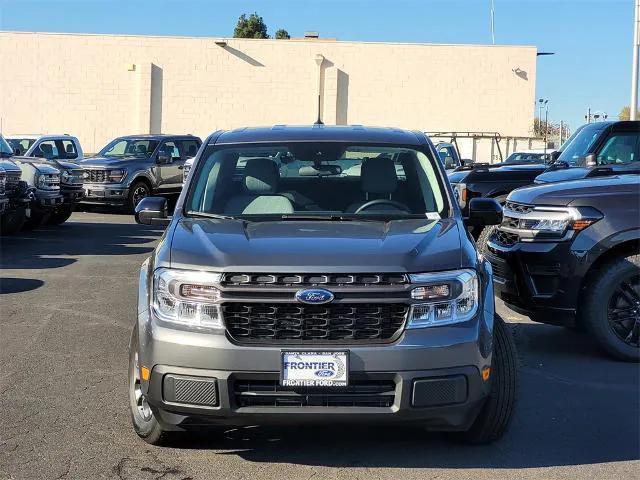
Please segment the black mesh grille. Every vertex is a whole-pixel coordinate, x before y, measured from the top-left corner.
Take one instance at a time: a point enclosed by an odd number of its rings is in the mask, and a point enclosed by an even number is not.
[[[487,259],[491,264],[493,272],[493,276],[499,278],[503,280],[508,280],[512,277],[511,271],[507,263],[503,260],[494,256],[490,252],[485,255]]]
[[[231,337],[240,343],[278,343],[283,344],[348,342],[353,343],[364,342],[388,342],[396,338],[403,328],[408,309],[406,304],[338,304],[322,305],[247,303],[228,303],[222,305],[223,315],[227,331]]]
[[[286,387],[280,386],[279,381],[275,380],[234,380],[233,385],[233,396],[238,407],[370,407],[387,408],[393,405],[395,397],[395,385],[394,381],[362,380],[351,381],[349,386],[332,389],[307,387]]]
[[[359,286],[378,285],[400,285],[408,283],[408,279],[406,275],[402,274],[294,274],[259,274],[225,273],[222,280],[222,285],[229,286],[303,286],[326,285],[350,285]]]
[[[18,190],[21,176],[21,172],[6,172],[7,177],[6,178],[6,194],[13,194]]]
[[[6,184],[6,172],[5,174],[4,170],[0,170],[0,195],[4,195],[5,194]]]
[[[495,232],[492,238],[497,244],[508,247],[512,246],[519,241],[519,237],[517,234],[506,232],[499,229],[495,231]]]
[[[106,183],[108,179],[106,170],[84,170],[84,178],[86,182],[93,183]]]
[[[534,210],[532,205],[523,204],[509,201],[508,200],[505,204],[505,209],[508,210],[515,212],[524,214],[529,213]]]

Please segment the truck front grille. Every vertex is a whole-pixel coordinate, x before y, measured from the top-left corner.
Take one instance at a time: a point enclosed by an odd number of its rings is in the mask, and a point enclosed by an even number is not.
[[[4,196],[6,191],[6,174],[4,170],[0,170],[0,195]]]
[[[226,329],[230,337],[239,343],[297,344],[348,343],[384,343],[393,341],[400,335],[404,326],[409,307],[404,304],[380,304],[364,303],[317,305],[308,305],[297,303],[223,303],[222,310]]]
[[[494,234],[492,238],[497,244],[507,247],[511,247],[519,241],[519,236],[516,234],[497,229]]]
[[[60,174],[54,173],[56,174],[43,174],[39,177],[43,180],[38,186],[46,190],[60,190]]]
[[[108,170],[100,170],[88,169],[84,171],[84,180],[88,183],[108,183]]]
[[[507,201],[505,204],[505,210],[509,210],[513,212],[524,214],[530,213],[535,208],[531,205],[524,204],[515,202]]]
[[[389,286],[402,285],[408,283],[408,279],[406,275],[402,274],[259,274],[225,273],[221,283],[225,286],[310,286],[323,285],[323,286],[338,285],[363,286],[376,285],[384,285]]]
[[[348,386],[329,391],[325,389],[309,387],[282,387],[277,379],[268,380],[258,379],[241,379],[233,381],[233,396],[237,407],[367,407],[388,408],[394,404],[395,396],[395,382],[386,380],[351,380]]]
[[[19,188],[19,185],[21,177],[21,172],[6,172],[6,193],[9,195],[16,193]]]
[[[82,186],[84,181],[84,172],[81,168],[68,171],[69,175],[63,183],[69,186]]]

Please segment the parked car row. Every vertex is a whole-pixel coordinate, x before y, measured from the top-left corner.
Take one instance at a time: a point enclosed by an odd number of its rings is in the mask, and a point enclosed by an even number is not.
[[[44,224],[57,225],[64,223],[71,215],[78,204],[115,206],[122,207],[131,212],[142,198],[151,195],[166,195],[180,193],[183,181],[183,166],[186,160],[195,156],[201,144],[201,139],[191,135],[146,135],[119,137],[108,143],[97,155],[85,159],[81,144],[75,136],[65,135],[17,135],[4,138],[0,136],[0,232],[7,234],[32,229]]]

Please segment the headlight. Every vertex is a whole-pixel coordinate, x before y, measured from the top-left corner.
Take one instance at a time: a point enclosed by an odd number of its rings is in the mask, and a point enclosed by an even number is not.
[[[157,318],[163,322],[196,328],[220,330],[224,328],[219,303],[219,291],[216,287],[221,278],[220,274],[204,272],[175,270],[162,268],[154,273],[152,308]]]
[[[445,272],[417,274],[410,274],[411,283],[422,284],[412,290],[411,295],[414,300],[425,300],[425,302],[412,305],[409,317],[408,328],[420,328],[464,322],[472,318],[478,310],[478,280],[476,272],[470,269]]]
[[[535,206],[531,212],[520,216],[516,217],[509,211],[505,211],[505,219],[502,225],[507,225],[522,231],[521,236],[530,241],[556,238],[564,236],[568,232],[576,232],[584,229],[601,219],[603,215],[597,210],[590,207],[541,207]]]
[[[126,171],[121,169],[114,169],[116,170],[112,170],[108,171],[108,178],[109,182],[118,183],[122,181],[126,173]]]

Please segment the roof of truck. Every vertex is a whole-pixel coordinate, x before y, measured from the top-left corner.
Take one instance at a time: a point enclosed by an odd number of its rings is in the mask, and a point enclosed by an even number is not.
[[[377,143],[403,145],[422,145],[427,141],[423,133],[394,128],[376,127],[367,127],[359,125],[348,126],[322,125],[315,124],[302,126],[276,125],[272,127],[248,127],[235,129],[230,131],[218,132],[210,137],[210,143],[221,144],[278,142],[329,141],[356,143]]]

